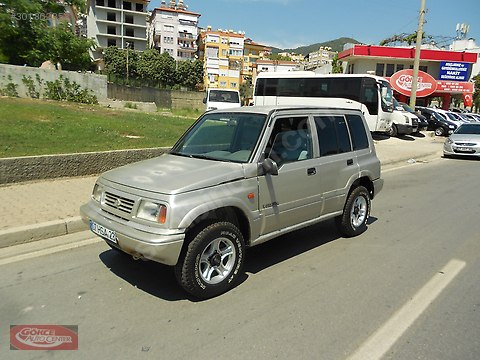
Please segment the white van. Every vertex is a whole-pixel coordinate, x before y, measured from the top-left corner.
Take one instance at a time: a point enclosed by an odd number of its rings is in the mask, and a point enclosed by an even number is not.
[[[232,108],[235,107],[240,107],[241,105],[240,95],[238,90],[223,89],[213,88],[209,88],[207,92],[206,96],[203,101],[206,105],[206,109],[207,111],[211,110]]]

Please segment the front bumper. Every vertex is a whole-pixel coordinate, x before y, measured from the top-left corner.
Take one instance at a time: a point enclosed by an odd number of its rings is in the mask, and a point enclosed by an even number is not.
[[[450,144],[446,142],[445,141],[443,151],[444,155],[455,156],[463,156],[480,157],[480,144],[470,145],[461,145],[454,143]]]
[[[398,124],[396,124],[399,136],[400,135],[408,135],[413,133],[414,131],[412,125]]]
[[[90,226],[90,220],[106,228],[115,232],[117,236],[117,244],[105,238],[103,238],[107,243],[136,258],[152,260],[167,265],[176,265],[182,248],[185,237],[185,233],[163,234],[139,230],[125,224],[125,221],[108,218],[104,216],[100,213],[101,209],[95,205],[94,200],[80,207],[80,213],[83,221]]]

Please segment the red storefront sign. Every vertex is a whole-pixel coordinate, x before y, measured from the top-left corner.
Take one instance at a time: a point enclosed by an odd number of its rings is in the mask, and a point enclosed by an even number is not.
[[[437,80],[437,92],[450,93],[466,93],[473,94],[474,90],[474,84],[470,82],[463,82],[447,81],[443,81],[439,80],[438,82]]]
[[[393,89],[399,93],[406,96],[410,96],[413,80],[413,69],[405,69],[397,72],[393,74],[389,81]],[[425,97],[434,93],[437,89],[437,81],[430,75],[419,70],[418,75],[416,97]]]

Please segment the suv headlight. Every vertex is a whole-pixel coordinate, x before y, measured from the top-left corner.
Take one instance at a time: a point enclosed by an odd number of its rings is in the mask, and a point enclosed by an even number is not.
[[[166,223],[166,216],[167,210],[166,206],[161,204],[146,200],[142,200],[139,205],[137,212],[137,218],[143,219],[149,221],[156,222],[162,224]]]
[[[449,138],[447,138],[446,143],[449,144],[453,144],[454,142]]]
[[[103,187],[98,184],[95,184],[95,185],[92,192],[92,199],[100,203],[101,202],[104,191]]]

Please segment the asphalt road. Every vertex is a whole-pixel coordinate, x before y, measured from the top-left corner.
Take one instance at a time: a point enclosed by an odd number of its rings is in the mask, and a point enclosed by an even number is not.
[[[429,164],[416,164],[384,173],[385,185],[383,192],[374,200],[369,228],[362,236],[350,239],[339,238],[332,221],[281,237],[247,251],[246,273],[241,284],[231,292],[200,303],[186,296],[176,283],[171,268],[154,263],[136,262],[110,249],[102,242],[40,256],[30,254],[28,259],[13,258],[11,263],[0,262],[0,359],[264,359],[393,359],[478,360],[480,352],[480,199],[479,195],[480,163],[475,161],[440,159]],[[79,351],[9,351],[9,327],[14,324],[40,324],[79,325]]]

